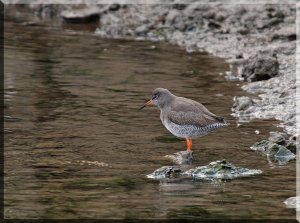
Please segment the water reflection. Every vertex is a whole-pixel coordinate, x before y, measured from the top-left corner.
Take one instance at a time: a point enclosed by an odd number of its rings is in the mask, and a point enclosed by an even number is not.
[[[294,210],[287,210],[282,204],[286,197],[293,196],[295,189],[294,162],[275,171],[269,167],[267,160],[250,150],[249,146],[268,135],[268,131],[276,129],[274,121],[260,121],[242,124],[238,128],[234,125],[194,141],[194,166],[206,165],[212,161],[225,159],[239,166],[263,169],[264,175],[258,177],[220,183],[216,184],[187,180],[171,182],[158,182],[147,179],[146,175],[153,172],[156,168],[172,164],[163,157],[186,148],[184,142],[172,137],[164,128],[160,122],[157,110],[150,108],[142,112],[137,110],[155,87],[165,87],[178,94],[201,102],[213,112],[229,119],[233,95],[241,94],[240,90],[233,82],[228,82],[218,74],[228,69],[227,63],[220,59],[199,53],[188,54],[184,51],[168,44],[119,40],[103,40],[90,34],[64,32],[59,29],[40,25],[32,26],[25,26],[15,21],[7,20],[5,38],[5,128],[11,132],[5,135],[5,218],[12,218],[117,218],[190,218],[233,217],[244,218],[251,217],[292,218]],[[256,129],[260,131],[259,135],[255,134]]]

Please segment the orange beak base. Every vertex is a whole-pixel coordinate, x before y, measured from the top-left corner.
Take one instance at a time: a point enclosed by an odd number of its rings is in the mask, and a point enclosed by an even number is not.
[[[143,109],[144,107],[153,105],[153,102],[151,98],[150,100],[145,103],[144,105],[139,108],[139,110]]]

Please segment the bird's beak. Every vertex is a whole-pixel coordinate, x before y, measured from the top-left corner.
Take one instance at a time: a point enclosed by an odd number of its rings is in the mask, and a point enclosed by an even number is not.
[[[153,102],[151,98],[150,100],[145,103],[144,105],[139,108],[139,110],[143,109],[144,107],[153,105]]]

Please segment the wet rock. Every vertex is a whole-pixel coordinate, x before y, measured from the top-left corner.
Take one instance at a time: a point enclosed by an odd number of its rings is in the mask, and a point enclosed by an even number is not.
[[[104,8],[100,10],[99,8],[95,6],[96,7],[90,7],[81,9],[73,10],[75,9],[70,10],[66,10],[62,12],[61,11],[61,16],[65,22],[70,23],[85,23],[94,22],[99,20],[100,14],[107,10],[108,10],[108,8]]]
[[[195,19],[195,22],[197,22],[202,19],[202,14],[201,12],[201,17],[198,12],[199,12],[200,9],[198,4],[188,4],[186,8],[183,10],[183,14],[188,17],[192,17],[191,16]]]
[[[218,12],[215,17],[215,20],[218,22],[222,22],[228,17],[228,13],[227,13],[224,11],[220,12]]]
[[[293,153],[285,147],[279,145],[278,147],[276,146],[272,147],[278,149],[275,155],[274,156],[275,160],[281,165],[287,164],[287,162],[296,158],[295,154]]]
[[[208,25],[209,28],[216,29],[220,29],[221,28],[221,24],[213,20],[209,20]]]
[[[249,82],[264,80],[265,80],[269,79],[278,75],[279,65],[277,58],[275,55],[259,53],[249,58],[248,63],[245,64],[242,70],[242,76]]]
[[[249,61],[246,59],[244,59],[244,57],[242,53],[238,53],[235,55],[235,59],[231,59],[227,61],[230,63],[230,70],[240,81],[244,81],[244,77],[243,79],[242,74],[243,66]]]
[[[191,176],[194,178],[199,179],[210,180],[223,179],[225,180],[232,179],[240,177],[246,177],[261,174],[262,172],[261,170],[255,169],[251,169],[239,167],[237,167],[230,163],[225,160],[221,160],[223,161],[215,161],[206,166],[196,167],[195,169],[191,169],[185,172],[184,174]]]
[[[285,17],[284,13],[276,7],[273,6],[275,5],[271,5],[267,4],[265,7],[265,10],[268,12],[267,15],[269,18],[279,18],[284,19]]]
[[[274,17],[275,18],[272,18],[268,20],[265,21],[262,27],[263,29],[267,28],[271,28],[273,26],[279,25],[278,24],[283,22],[283,19],[282,18],[278,18]]]
[[[212,9],[211,10],[205,11],[202,13],[202,17],[206,19],[210,19],[211,20],[215,19],[216,13],[216,11]]]
[[[197,167],[192,169],[188,169],[189,165],[171,166],[164,166],[156,170],[152,173],[146,176],[147,178],[160,180],[164,179],[177,178],[188,178],[190,177],[195,179],[208,180],[224,180],[233,179],[241,177],[246,177],[261,174],[263,171],[256,169],[252,169],[237,167],[230,163],[225,160],[221,161],[210,162],[212,163],[208,164],[210,165]]]
[[[112,11],[116,11],[120,9],[121,5],[116,3],[117,4],[112,4],[109,6],[109,10]]]
[[[254,104],[252,99],[248,97],[244,96],[240,96],[242,97],[234,97],[233,102],[234,100],[233,109],[237,111],[242,111],[246,110]]]
[[[225,76],[224,76],[226,80],[231,81],[243,81],[244,79],[235,72],[230,71],[226,71],[225,74]],[[231,69],[234,70],[234,69],[235,68]]]
[[[175,164],[181,165],[186,164],[191,164],[193,160],[193,156],[191,155],[194,153],[187,151],[181,151],[176,153],[175,153],[172,155],[166,155],[165,157],[172,160]]]
[[[296,27],[290,26],[288,27],[283,27],[277,31],[272,34],[271,37],[271,41],[276,40],[283,40],[292,41],[296,40]]]
[[[166,17],[165,20],[166,25],[170,25],[173,24],[176,18],[177,17],[181,15],[179,14],[181,14],[178,10],[174,9],[170,11]]]
[[[292,135],[294,136],[290,136],[288,140],[287,140],[285,144],[286,148],[289,148],[287,149],[291,150],[291,152],[296,153],[297,144],[297,140],[296,135]]]
[[[243,59],[244,57],[242,53],[239,53],[235,55],[235,58],[238,59]]]
[[[287,199],[283,202],[285,204],[287,208],[299,208],[300,206],[300,197],[291,197]]]
[[[288,137],[289,136],[285,133],[281,132],[270,132],[270,134],[269,141],[275,143],[279,144],[280,145],[285,145],[286,141]]]
[[[269,154],[265,151],[267,151],[269,147],[269,143],[271,143],[267,140],[263,140],[259,142],[257,142],[253,145],[250,148],[250,149],[260,152],[264,153],[265,155]]]
[[[235,31],[238,33],[242,35],[246,35],[250,33],[250,30],[248,28],[244,27],[240,28],[239,28]]]
[[[140,36],[141,35],[146,35],[146,34],[148,31],[150,27],[148,24],[144,24],[142,25],[138,27],[137,27],[135,31],[136,35]]]
[[[188,26],[189,25],[184,22],[179,20],[180,21],[176,21],[175,25],[174,23],[174,28],[180,31],[184,31],[187,30]]]
[[[54,17],[58,14],[63,10],[64,10],[65,6],[61,4],[46,4],[41,1],[37,1],[36,4],[34,4],[30,5],[30,9],[31,7],[34,11],[34,14],[39,17],[46,18],[50,18]]]
[[[275,143],[279,144],[284,146],[291,151],[291,152],[296,153],[296,135],[290,136],[286,133],[280,132],[270,132],[270,134],[269,141]]]
[[[285,147],[276,143],[271,142],[267,140],[263,140],[261,141],[256,143],[250,147],[250,149],[260,152],[265,155],[269,158],[275,160],[273,161],[277,161],[279,165],[283,165],[287,164],[290,160],[292,160],[296,158],[295,154],[293,153]]]
[[[187,6],[187,4],[184,4],[180,3],[178,4],[174,4],[171,6],[175,9],[180,10],[184,10]]]
[[[151,174],[147,175],[147,178],[156,179],[162,179],[176,177],[179,175],[180,175],[181,171],[180,167],[172,166],[164,166],[156,170]]]
[[[294,55],[295,51],[295,47],[291,45],[292,46],[278,46],[274,49],[274,53],[279,54],[284,54],[285,56]]]

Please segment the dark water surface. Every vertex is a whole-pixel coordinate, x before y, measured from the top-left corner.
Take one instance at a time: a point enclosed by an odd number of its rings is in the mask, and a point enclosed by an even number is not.
[[[102,39],[87,32],[76,32],[63,29],[58,26],[48,26],[36,24],[25,24],[9,19],[5,22],[5,202],[5,218],[193,218],[197,219],[214,218],[279,218],[290,219],[295,217],[294,209],[286,209],[283,201],[287,198],[295,195],[295,161],[283,166],[270,163],[265,157],[248,149],[255,142],[268,137],[268,132],[276,129],[276,121],[256,121],[249,123],[242,123],[238,128],[230,113],[233,96],[244,94],[237,85],[238,82],[228,82],[219,73],[228,70],[228,65],[221,59],[198,53],[189,54],[175,46],[160,43]],[[212,161],[226,159],[238,166],[262,169],[263,175],[224,182],[204,182],[193,180],[154,181],[145,177],[163,165],[173,165],[164,156],[185,149],[185,142],[176,139],[162,126],[157,109],[148,108],[141,111],[137,110],[150,95],[152,90],[157,87],[168,88],[176,94],[197,100],[205,105],[213,112],[229,119],[232,124],[228,127],[201,138],[194,140],[194,166],[205,165]],[[256,134],[254,130],[259,130],[261,134]]]

